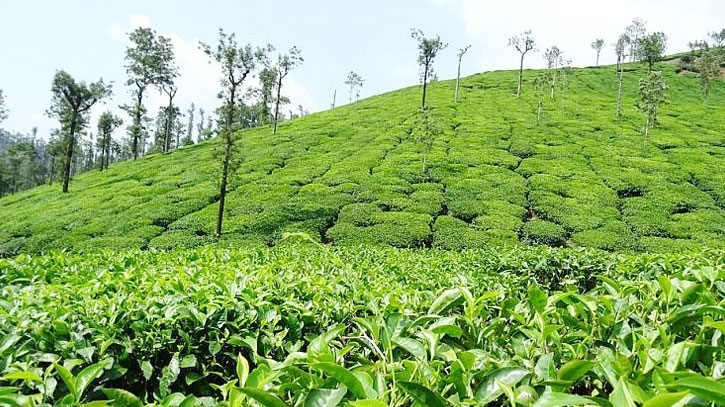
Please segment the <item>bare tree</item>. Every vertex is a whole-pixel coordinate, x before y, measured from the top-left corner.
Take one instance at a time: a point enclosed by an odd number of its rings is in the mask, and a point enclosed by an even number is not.
[[[269,66],[267,67],[275,73],[276,85],[276,91],[275,106],[273,128],[273,134],[276,134],[280,117],[279,114],[279,108],[284,99],[281,94],[282,82],[285,77],[296,67],[302,64],[304,60],[299,49],[294,45],[288,52],[287,54],[278,54],[278,58],[275,64]]]
[[[615,51],[617,55],[618,84],[617,106],[616,111],[616,117],[621,118],[622,106],[623,75],[623,64],[626,57],[626,50],[631,40],[627,33],[622,33],[618,39],[615,45]]]
[[[605,41],[602,39],[596,39],[595,41],[591,43],[591,47],[596,51],[596,65],[598,68],[599,64],[600,54],[605,45]]]
[[[634,61],[639,59],[641,55],[640,48],[639,49],[640,44],[639,39],[643,37],[646,33],[646,22],[639,18],[634,18],[631,23],[625,28],[625,32],[630,39],[629,44],[629,53],[630,61]]]
[[[422,92],[421,110],[425,110],[426,105],[425,105],[427,85],[428,81],[435,77],[433,67],[433,62],[438,53],[439,52],[447,47],[447,44],[442,41],[439,35],[430,38],[426,37],[422,30],[411,28],[411,37],[417,41],[419,53],[417,62],[421,70]]]
[[[520,65],[517,90],[517,98],[520,98],[522,87],[523,67],[525,54],[535,49],[535,40],[530,29],[522,33],[512,37],[508,41],[508,45],[514,47],[520,55]]]
[[[562,52],[557,46],[553,46],[547,49],[544,53],[544,57],[547,63],[547,72],[549,79],[551,90],[550,95],[553,100],[555,97],[555,91],[557,75],[559,64],[561,57]]]
[[[460,77],[462,58],[472,46],[470,44],[465,47],[460,49],[457,55],[458,61],[456,82],[455,86],[454,101],[456,103],[458,102]]]
[[[364,83],[364,79],[358,74],[351,70],[347,75],[344,84],[348,86],[349,96],[349,100],[352,104],[353,95],[355,95],[355,101],[358,102],[360,94],[360,90]]]

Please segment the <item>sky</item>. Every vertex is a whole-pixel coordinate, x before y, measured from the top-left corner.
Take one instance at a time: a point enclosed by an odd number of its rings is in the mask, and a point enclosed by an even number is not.
[[[418,83],[417,48],[410,34],[411,27],[420,28],[428,35],[440,35],[449,45],[435,60],[435,69],[440,79],[455,78],[457,50],[469,44],[473,45],[463,60],[462,75],[501,69],[516,69],[518,62],[517,52],[506,45],[508,38],[524,30],[533,30],[539,51],[556,44],[575,67],[594,65],[596,55],[589,45],[597,38],[604,38],[608,46],[602,51],[601,64],[613,63],[615,59],[612,43],[635,16],[645,20],[649,31],[663,31],[668,35],[668,53],[686,51],[688,42],[705,38],[709,31],[722,29],[725,22],[725,1],[721,0],[414,0],[367,0],[363,1],[331,0],[209,0],[205,1],[167,0],[62,0],[0,0],[0,89],[4,90],[9,117],[1,126],[10,131],[27,133],[37,125],[40,137],[46,138],[58,121],[44,115],[50,104],[50,85],[55,72],[63,68],[78,80],[93,81],[100,79],[113,82],[114,96],[103,105],[94,106],[90,130],[95,131],[96,118],[105,110],[111,110],[129,122],[129,117],[117,107],[131,102],[130,88],[125,85],[124,51],[128,44],[127,33],[137,27],[149,27],[172,39],[180,72],[176,102],[185,111],[192,102],[209,112],[218,106],[219,71],[198,48],[199,41],[216,44],[218,29],[236,33],[239,42],[260,46],[270,43],[280,51],[296,46],[302,50],[304,64],[292,72],[283,85],[283,94],[292,99],[288,109],[301,105],[310,112],[328,109],[336,89],[338,106],[349,99],[343,78],[352,69],[365,79],[361,98]],[[152,89],[146,103],[150,113],[155,115],[164,98]],[[541,52],[527,54],[525,66],[529,68],[543,67],[544,61]]]

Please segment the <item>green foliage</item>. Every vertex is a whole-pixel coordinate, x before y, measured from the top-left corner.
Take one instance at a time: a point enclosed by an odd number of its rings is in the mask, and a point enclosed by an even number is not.
[[[410,135],[418,116],[419,87],[412,87],[362,100],[355,104],[281,123],[275,136],[264,128],[238,130],[234,144],[243,152],[229,176],[222,237],[214,237],[220,187],[217,151],[224,141],[219,137],[170,152],[110,165],[107,170],[74,175],[72,193],[60,198],[56,187],[44,186],[0,198],[0,256],[62,249],[88,252],[104,248],[159,248],[279,244],[283,232],[304,231],[319,242],[460,248],[520,244],[527,218],[551,221],[566,230],[567,244],[618,251],[662,251],[721,246],[725,238],[725,163],[721,127],[725,119],[723,81],[712,79],[708,105],[703,107],[698,77],[677,73],[677,65],[659,62],[655,66],[669,86],[667,103],[659,105],[659,126],[643,155],[639,114],[631,103],[638,98],[638,79],[648,74],[645,65],[624,63],[622,119],[614,121],[618,84],[608,69],[574,69],[567,76],[566,106],[545,100],[540,125],[534,123],[538,98],[531,91],[514,100],[511,93],[518,77],[513,71],[483,73],[460,79],[458,104],[451,97],[456,81],[432,82],[429,88],[430,113],[442,131],[424,145]],[[353,222],[347,206],[360,204],[374,212]],[[526,87],[541,71],[526,72]]]
[[[566,239],[566,231],[560,226],[552,222],[543,220],[533,220],[528,222],[523,226],[522,231],[523,239],[528,242],[553,246],[559,246],[563,245]]]
[[[0,406],[247,406],[395,406],[422,405],[645,406],[684,404],[721,405],[725,399],[722,379],[725,342],[721,305],[725,299],[725,251],[704,251],[675,255],[630,255],[544,247],[462,251],[414,250],[362,247],[346,249],[304,244],[272,248],[105,252],[83,255],[60,252],[0,260],[0,289],[3,313],[0,317]]]

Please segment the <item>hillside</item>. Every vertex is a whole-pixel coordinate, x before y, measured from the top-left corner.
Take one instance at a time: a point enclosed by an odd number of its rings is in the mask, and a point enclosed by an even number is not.
[[[61,194],[59,185],[44,186],[0,199],[0,256],[62,248],[81,250],[104,248],[190,247],[216,242],[224,246],[251,243],[276,244],[284,231],[303,231],[322,241],[337,244],[377,243],[399,247],[461,248],[524,243],[592,247],[610,250],[671,251],[697,246],[725,246],[725,84],[716,80],[707,107],[702,107],[698,78],[676,72],[675,65],[662,63],[670,89],[661,117],[662,126],[652,132],[645,150],[640,131],[644,118],[635,108],[637,80],[646,72],[642,65],[631,65],[625,75],[624,119],[614,120],[617,85],[613,67],[575,69],[554,102],[545,96],[541,125],[535,125],[536,103],[530,81],[524,84],[524,96],[518,101],[512,92],[517,77],[514,71],[487,72],[462,79],[461,102],[452,103],[454,80],[430,85],[429,103],[445,123],[446,131],[436,139],[423,168],[423,147],[412,139],[410,131],[419,101],[419,86],[403,89],[282,124],[276,136],[265,127],[239,132],[242,158],[228,196],[224,235],[218,240],[212,236],[216,212],[217,176],[216,140],[111,166],[108,171],[82,174],[72,180],[70,194]]]

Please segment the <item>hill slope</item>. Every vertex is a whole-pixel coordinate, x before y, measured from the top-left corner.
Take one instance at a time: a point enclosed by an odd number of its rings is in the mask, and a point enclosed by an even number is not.
[[[708,107],[702,108],[697,77],[677,74],[673,65],[661,64],[671,90],[661,116],[662,126],[654,130],[644,152],[640,130],[644,119],[635,111],[636,82],[645,72],[641,65],[631,66],[625,77],[624,118],[615,122],[616,82],[613,67],[575,69],[555,101],[545,97],[541,125],[535,125],[536,105],[530,82],[525,83],[523,98],[516,100],[512,92],[517,77],[514,71],[491,72],[463,78],[461,102],[452,103],[454,81],[435,82],[430,88],[429,102],[447,130],[435,140],[423,167],[424,149],[409,136],[419,101],[419,87],[406,88],[282,124],[277,135],[264,128],[239,132],[243,160],[232,183],[221,244],[232,245],[254,242],[274,244],[283,231],[304,231],[323,241],[338,244],[379,243],[402,247],[427,246],[457,248],[524,242],[595,247],[611,250],[676,250],[698,245],[723,246],[725,239],[725,86],[721,80],[714,84]],[[75,249],[194,246],[217,241],[212,235],[216,212],[217,178],[216,139],[172,152],[114,165],[107,171],[82,174],[72,180],[70,194],[61,194],[57,185],[41,187],[0,199],[0,256],[62,248]]]

